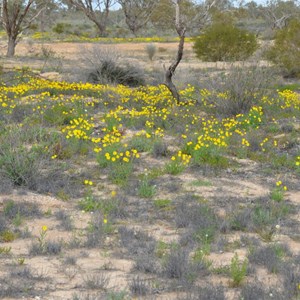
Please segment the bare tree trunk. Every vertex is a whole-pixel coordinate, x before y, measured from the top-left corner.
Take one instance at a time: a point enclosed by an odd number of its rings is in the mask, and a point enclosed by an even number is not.
[[[183,54],[184,45],[185,35],[181,35],[183,36],[180,36],[180,41],[178,46],[177,57],[176,59],[170,66],[167,70],[165,74],[165,85],[167,86],[171,93],[174,98],[175,98],[178,104],[180,101],[180,96],[178,92],[176,87],[172,81],[172,78],[174,74],[176,69],[180,62],[182,58]]]
[[[9,57],[13,57],[15,53],[15,48],[17,43],[16,38],[10,36],[8,40],[8,46],[6,56]]]
[[[172,95],[176,100],[177,103],[181,102],[180,101],[180,96],[178,92],[176,87],[172,81],[172,78],[174,74],[176,69],[180,62],[183,56],[183,52],[185,39],[185,35],[186,29],[182,22],[180,12],[180,1],[182,0],[174,0],[175,7],[176,9],[176,13],[175,24],[176,30],[180,39],[178,47],[177,55],[176,59],[170,66],[167,70],[165,74],[165,84],[170,91]]]
[[[97,27],[98,31],[100,37],[105,37],[106,33],[106,21],[100,22],[95,20],[94,22]]]

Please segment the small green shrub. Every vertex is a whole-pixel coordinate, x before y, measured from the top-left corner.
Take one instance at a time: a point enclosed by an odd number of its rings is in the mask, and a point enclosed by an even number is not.
[[[240,261],[237,254],[235,252],[235,254],[231,261],[230,268],[230,274],[232,281],[232,286],[235,287],[240,286],[246,275],[247,274],[248,262],[246,259],[244,261]]]
[[[157,199],[153,201],[155,208],[160,209],[167,209],[169,208],[170,210],[172,203],[172,201],[168,199]]]
[[[121,185],[126,185],[127,182],[129,178],[133,171],[133,163],[129,162],[130,163],[121,163],[123,162],[113,165],[109,171],[109,178],[114,184]]]
[[[229,61],[244,60],[250,57],[255,51],[258,47],[255,35],[245,30],[242,30],[229,23],[226,24],[222,22],[216,22],[207,28],[204,33],[199,36],[195,39],[194,47],[193,47],[197,57],[202,60],[207,61]]]
[[[14,185],[19,186],[25,185],[30,187],[34,187],[35,183],[35,179],[39,176],[43,159],[43,155],[33,147],[29,149],[23,146],[19,145],[16,147],[7,143],[0,146],[0,173],[3,173],[5,177],[9,178],[13,183]]]
[[[229,163],[229,159],[224,156],[223,155],[222,151],[216,147],[212,146],[208,146],[210,147],[207,147],[196,150],[193,151],[193,165],[198,166],[202,166],[204,165],[209,166],[215,168],[224,168],[228,167]]]
[[[127,296],[127,292],[124,290],[120,291],[112,291],[108,292],[106,299],[109,300],[123,300],[130,299]]]
[[[147,177],[148,176],[145,176],[140,183],[138,189],[138,195],[143,198],[150,198],[154,196],[156,192],[156,187],[150,183]]]
[[[13,232],[9,230],[6,230],[0,233],[0,241],[3,242],[10,242],[14,241],[17,237],[17,235]]]
[[[275,40],[274,44],[266,53],[266,57],[275,64],[283,68],[286,76],[293,77],[300,77],[300,20],[292,20],[288,25],[288,26],[276,32]]]
[[[185,167],[181,162],[175,161],[171,161],[165,165],[165,169],[164,170],[167,174],[176,175],[180,174],[184,169]]]
[[[67,23],[58,23],[52,28],[53,32],[54,32],[58,34],[67,33],[69,33],[72,26],[71,24]]]
[[[130,148],[135,149],[139,152],[147,152],[151,150],[153,145],[153,140],[148,138],[144,135],[139,135],[141,136],[135,136],[130,140],[129,144]]]
[[[279,187],[277,187],[273,189],[270,193],[270,195],[271,199],[277,202],[279,202],[283,201],[284,197],[284,190],[281,188]]]

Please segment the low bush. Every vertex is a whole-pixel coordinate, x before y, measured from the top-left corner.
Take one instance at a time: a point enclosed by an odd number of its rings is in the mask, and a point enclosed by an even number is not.
[[[258,47],[255,35],[245,30],[240,29],[236,27],[232,24],[225,24],[221,22],[214,23],[205,30],[204,33],[199,36],[195,39],[194,47],[193,47],[197,57],[204,61],[231,61],[244,60],[250,57]]]
[[[203,99],[214,107],[214,112],[219,116],[223,117],[234,116],[238,114],[243,114],[248,112],[253,106],[258,105],[262,97],[270,94],[270,90],[269,88],[274,82],[274,75],[273,70],[256,65],[249,67],[245,66],[237,67],[233,67],[225,73],[218,74],[204,83],[203,87],[214,92],[204,96]]]
[[[84,54],[86,58],[85,57],[86,71],[86,81],[97,84],[121,84],[126,86],[135,87],[140,86],[145,84],[144,73],[141,69],[136,66],[134,66],[124,60],[117,52],[111,51],[94,48],[89,52]]]
[[[152,61],[154,56],[155,56],[157,49],[155,44],[149,43],[151,44],[147,44],[145,48],[145,49],[150,60],[151,61]]]

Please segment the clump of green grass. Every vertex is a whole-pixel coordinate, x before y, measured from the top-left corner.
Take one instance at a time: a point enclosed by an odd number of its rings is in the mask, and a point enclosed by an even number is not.
[[[156,193],[156,186],[151,184],[148,179],[147,176],[144,176],[144,177],[140,182],[138,189],[138,194],[140,197],[147,198],[152,198]]]
[[[9,230],[5,230],[1,232],[0,233],[0,239],[1,241],[6,243],[14,241],[17,237],[17,233],[16,235],[13,231]]]
[[[231,260],[231,262],[229,270],[232,283],[231,283],[233,287],[237,287],[240,286],[243,281],[244,280],[247,273],[248,266],[248,262],[246,258],[244,261],[240,261],[238,256],[236,252],[234,256]]]
[[[181,162],[175,161],[171,161],[165,165],[165,173],[173,175],[177,175],[181,173],[185,168],[185,167]]]
[[[153,139],[150,139],[145,136],[146,135],[138,135],[140,136],[135,136],[131,139],[129,143],[129,147],[132,149],[136,149],[139,152],[148,152],[152,149],[153,145]]]
[[[191,186],[204,187],[208,187],[212,186],[212,183],[210,181],[206,180],[195,180],[190,183]]]
[[[157,209],[166,209],[171,208],[172,201],[169,199],[157,199],[153,201],[154,205]]]

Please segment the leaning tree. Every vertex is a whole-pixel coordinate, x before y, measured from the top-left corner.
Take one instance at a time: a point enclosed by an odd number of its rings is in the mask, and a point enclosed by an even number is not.
[[[110,10],[113,5],[116,4],[116,0],[66,0],[65,2],[69,3],[77,9],[82,11],[97,27],[100,36],[105,36]]]
[[[30,26],[33,21],[34,21],[44,8],[42,7],[38,10],[31,14],[31,8],[34,4],[34,0],[29,0],[25,1],[21,0],[2,0],[2,3],[0,17],[0,21],[7,34],[8,40],[7,52],[6,56],[10,57],[14,56],[15,52],[15,48],[19,40],[21,33]]]
[[[175,7],[175,28],[179,38],[179,42],[178,47],[176,58],[166,70],[165,73],[165,81],[164,83],[170,91],[172,95],[179,104],[180,100],[180,96],[175,85],[172,80],[174,74],[183,57],[184,45],[186,33],[188,27],[192,28],[191,24],[196,24],[200,30],[209,20],[211,9],[215,6],[217,2],[223,0],[214,0],[206,1],[199,6],[200,7],[195,7],[197,12],[193,17],[186,18],[182,13],[181,8],[185,0],[172,0],[172,3]]]

